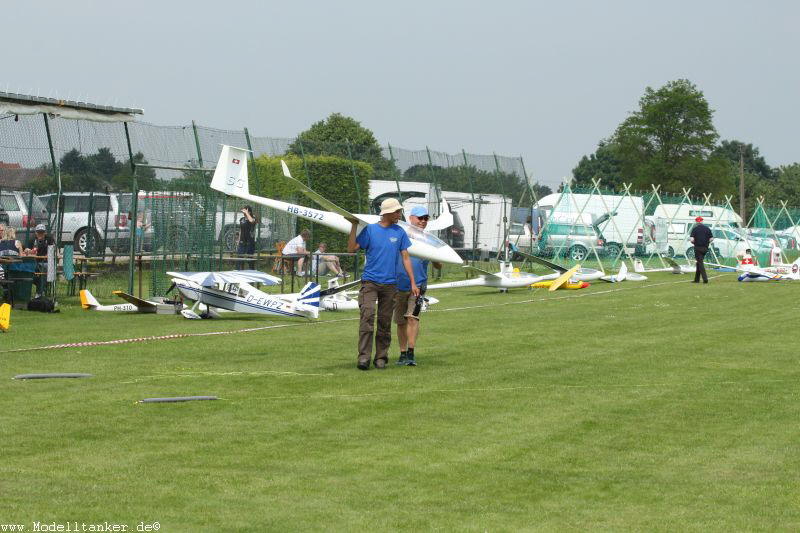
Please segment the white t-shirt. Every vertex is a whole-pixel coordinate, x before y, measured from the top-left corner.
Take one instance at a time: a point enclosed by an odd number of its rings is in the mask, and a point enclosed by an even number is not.
[[[305,243],[301,236],[299,235],[287,242],[282,252],[285,255],[296,254],[300,253],[298,249],[305,247]]]

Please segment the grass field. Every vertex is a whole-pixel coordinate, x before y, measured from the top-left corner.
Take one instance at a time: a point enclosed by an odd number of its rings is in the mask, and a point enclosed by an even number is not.
[[[795,317],[799,307],[800,283],[736,283],[734,274],[713,274],[710,285],[693,285],[689,277],[654,273],[646,283],[596,284],[583,291],[514,290],[505,295],[490,289],[458,289],[436,292],[442,302],[423,317],[417,366],[359,372],[355,367],[357,313],[328,313],[317,323],[239,315],[226,320],[192,321],[170,316],[91,314],[66,304],[56,316],[14,311],[11,331],[0,336],[3,375],[0,480],[0,524],[91,524],[159,524],[160,531],[433,531],[606,530],[715,531],[800,530],[800,394]],[[237,334],[200,336],[135,343],[24,351],[11,350],[64,343],[267,327],[288,326]],[[15,374],[35,372],[88,372],[96,377],[77,380],[11,380]],[[221,401],[138,405],[142,397],[218,395]]]

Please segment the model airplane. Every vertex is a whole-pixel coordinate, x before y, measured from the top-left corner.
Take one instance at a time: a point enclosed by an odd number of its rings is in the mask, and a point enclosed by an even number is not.
[[[694,273],[695,271],[695,267],[691,265],[681,264],[678,263],[671,258],[667,257],[663,257],[665,262],[670,265],[669,267],[650,269],[645,269],[643,262],[638,258],[633,259],[634,271],[638,273],[665,272],[671,272],[675,274]]]
[[[131,312],[165,314],[175,314],[184,307],[182,303],[164,298],[145,300],[120,291],[113,291],[113,294],[128,302],[124,304],[119,304],[103,305],[91,294],[89,290],[81,290],[79,294],[82,308],[88,311],[115,312]]]
[[[780,264],[767,267],[761,267],[750,264],[739,264],[735,267],[736,271],[741,273],[738,277],[738,281],[743,282],[784,281],[795,281],[800,280],[800,257],[791,264]],[[724,265],[720,265],[713,263],[705,263],[716,267],[724,267]]]
[[[570,270],[563,266],[534,255],[528,254],[519,250],[518,253],[527,259],[552,269],[558,273],[551,279],[555,279],[558,275],[562,275]],[[588,268],[583,268],[579,267],[572,276],[571,279],[575,281],[592,281],[600,279],[605,273],[599,270]]]
[[[357,291],[346,292],[350,287],[360,282],[360,279],[340,286],[335,278],[328,281],[328,289],[321,294],[320,306],[322,310],[329,311],[343,311],[358,310],[359,308]],[[429,296],[425,296],[422,311],[427,310],[428,306],[438,303],[438,299]]]
[[[210,187],[221,192],[300,217],[347,234],[351,231],[351,219],[358,220],[361,230],[368,224],[376,222],[381,218],[377,215],[363,214],[353,214],[331,202],[292,177],[286,164],[282,161],[283,172],[287,179],[304,194],[329,211],[323,211],[250,194],[249,192],[246,150],[224,145]],[[401,221],[397,223],[407,232],[412,244],[408,251],[410,255],[436,262],[459,264],[464,263],[456,252],[443,241],[431,234]],[[432,221],[433,226],[438,228],[438,222]]]
[[[265,314],[290,317],[318,318],[320,298],[319,284],[312,282],[307,283],[299,293],[278,295],[268,294],[254,287],[250,283],[258,283],[269,285],[280,283],[281,279],[255,270],[242,271],[214,272],[167,272],[183,297],[196,302],[192,308],[182,310],[181,314],[186,318],[195,319],[204,318],[196,312],[201,303],[210,311],[212,307],[236,312]]]
[[[620,267],[618,273],[613,275],[604,276],[600,278],[601,280],[613,283],[625,281],[645,281],[649,278],[641,274],[629,272],[625,261],[621,261]]]
[[[492,273],[479,268],[467,265],[463,266],[464,269],[478,274],[477,278],[469,279],[460,281],[450,282],[428,285],[427,290],[436,289],[452,288],[463,287],[492,287],[502,289],[521,288],[529,286],[537,282],[547,280],[552,280],[558,277],[557,273],[540,276],[518,271],[520,270],[514,268],[510,262],[500,262],[500,272]]]

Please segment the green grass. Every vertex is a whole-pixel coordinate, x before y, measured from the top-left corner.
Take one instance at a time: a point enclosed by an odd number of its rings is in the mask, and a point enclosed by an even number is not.
[[[57,316],[14,311],[11,331],[0,337],[3,370],[0,481],[0,523],[103,522],[129,524],[158,521],[162,531],[380,531],[661,530],[667,531],[796,530],[800,527],[800,441],[796,426],[800,395],[795,318],[800,283],[736,283],[734,274],[716,275],[708,286],[689,284],[689,277],[652,273],[649,283],[595,284],[583,291],[516,290],[504,295],[488,288],[437,291],[441,303],[423,317],[417,368],[356,371],[356,313],[326,313],[318,324],[241,315],[227,320],[193,322],[170,316],[91,314],[66,305]],[[227,330],[281,324],[293,326],[247,333],[126,344],[17,352],[8,350],[60,343]],[[143,397],[217,394],[222,401],[148,405],[134,403]],[[94,379],[11,381],[16,373],[89,372]]]

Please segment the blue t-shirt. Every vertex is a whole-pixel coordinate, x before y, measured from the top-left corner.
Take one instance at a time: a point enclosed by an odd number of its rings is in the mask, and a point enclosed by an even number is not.
[[[415,257],[411,257],[412,268],[416,284],[419,287],[423,285],[427,282],[427,275],[429,260],[425,260]],[[406,272],[402,261],[402,257],[398,258],[396,269],[397,271],[397,288],[401,291],[410,291],[411,287],[410,280]]]
[[[366,263],[361,278],[363,280],[384,284],[395,284],[397,280],[397,263],[400,251],[405,250],[411,246],[411,242],[404,229],[395,223],[385,228],[378,223],[374,223],[366,226],[357,237],[356,241],[366,254]]]

